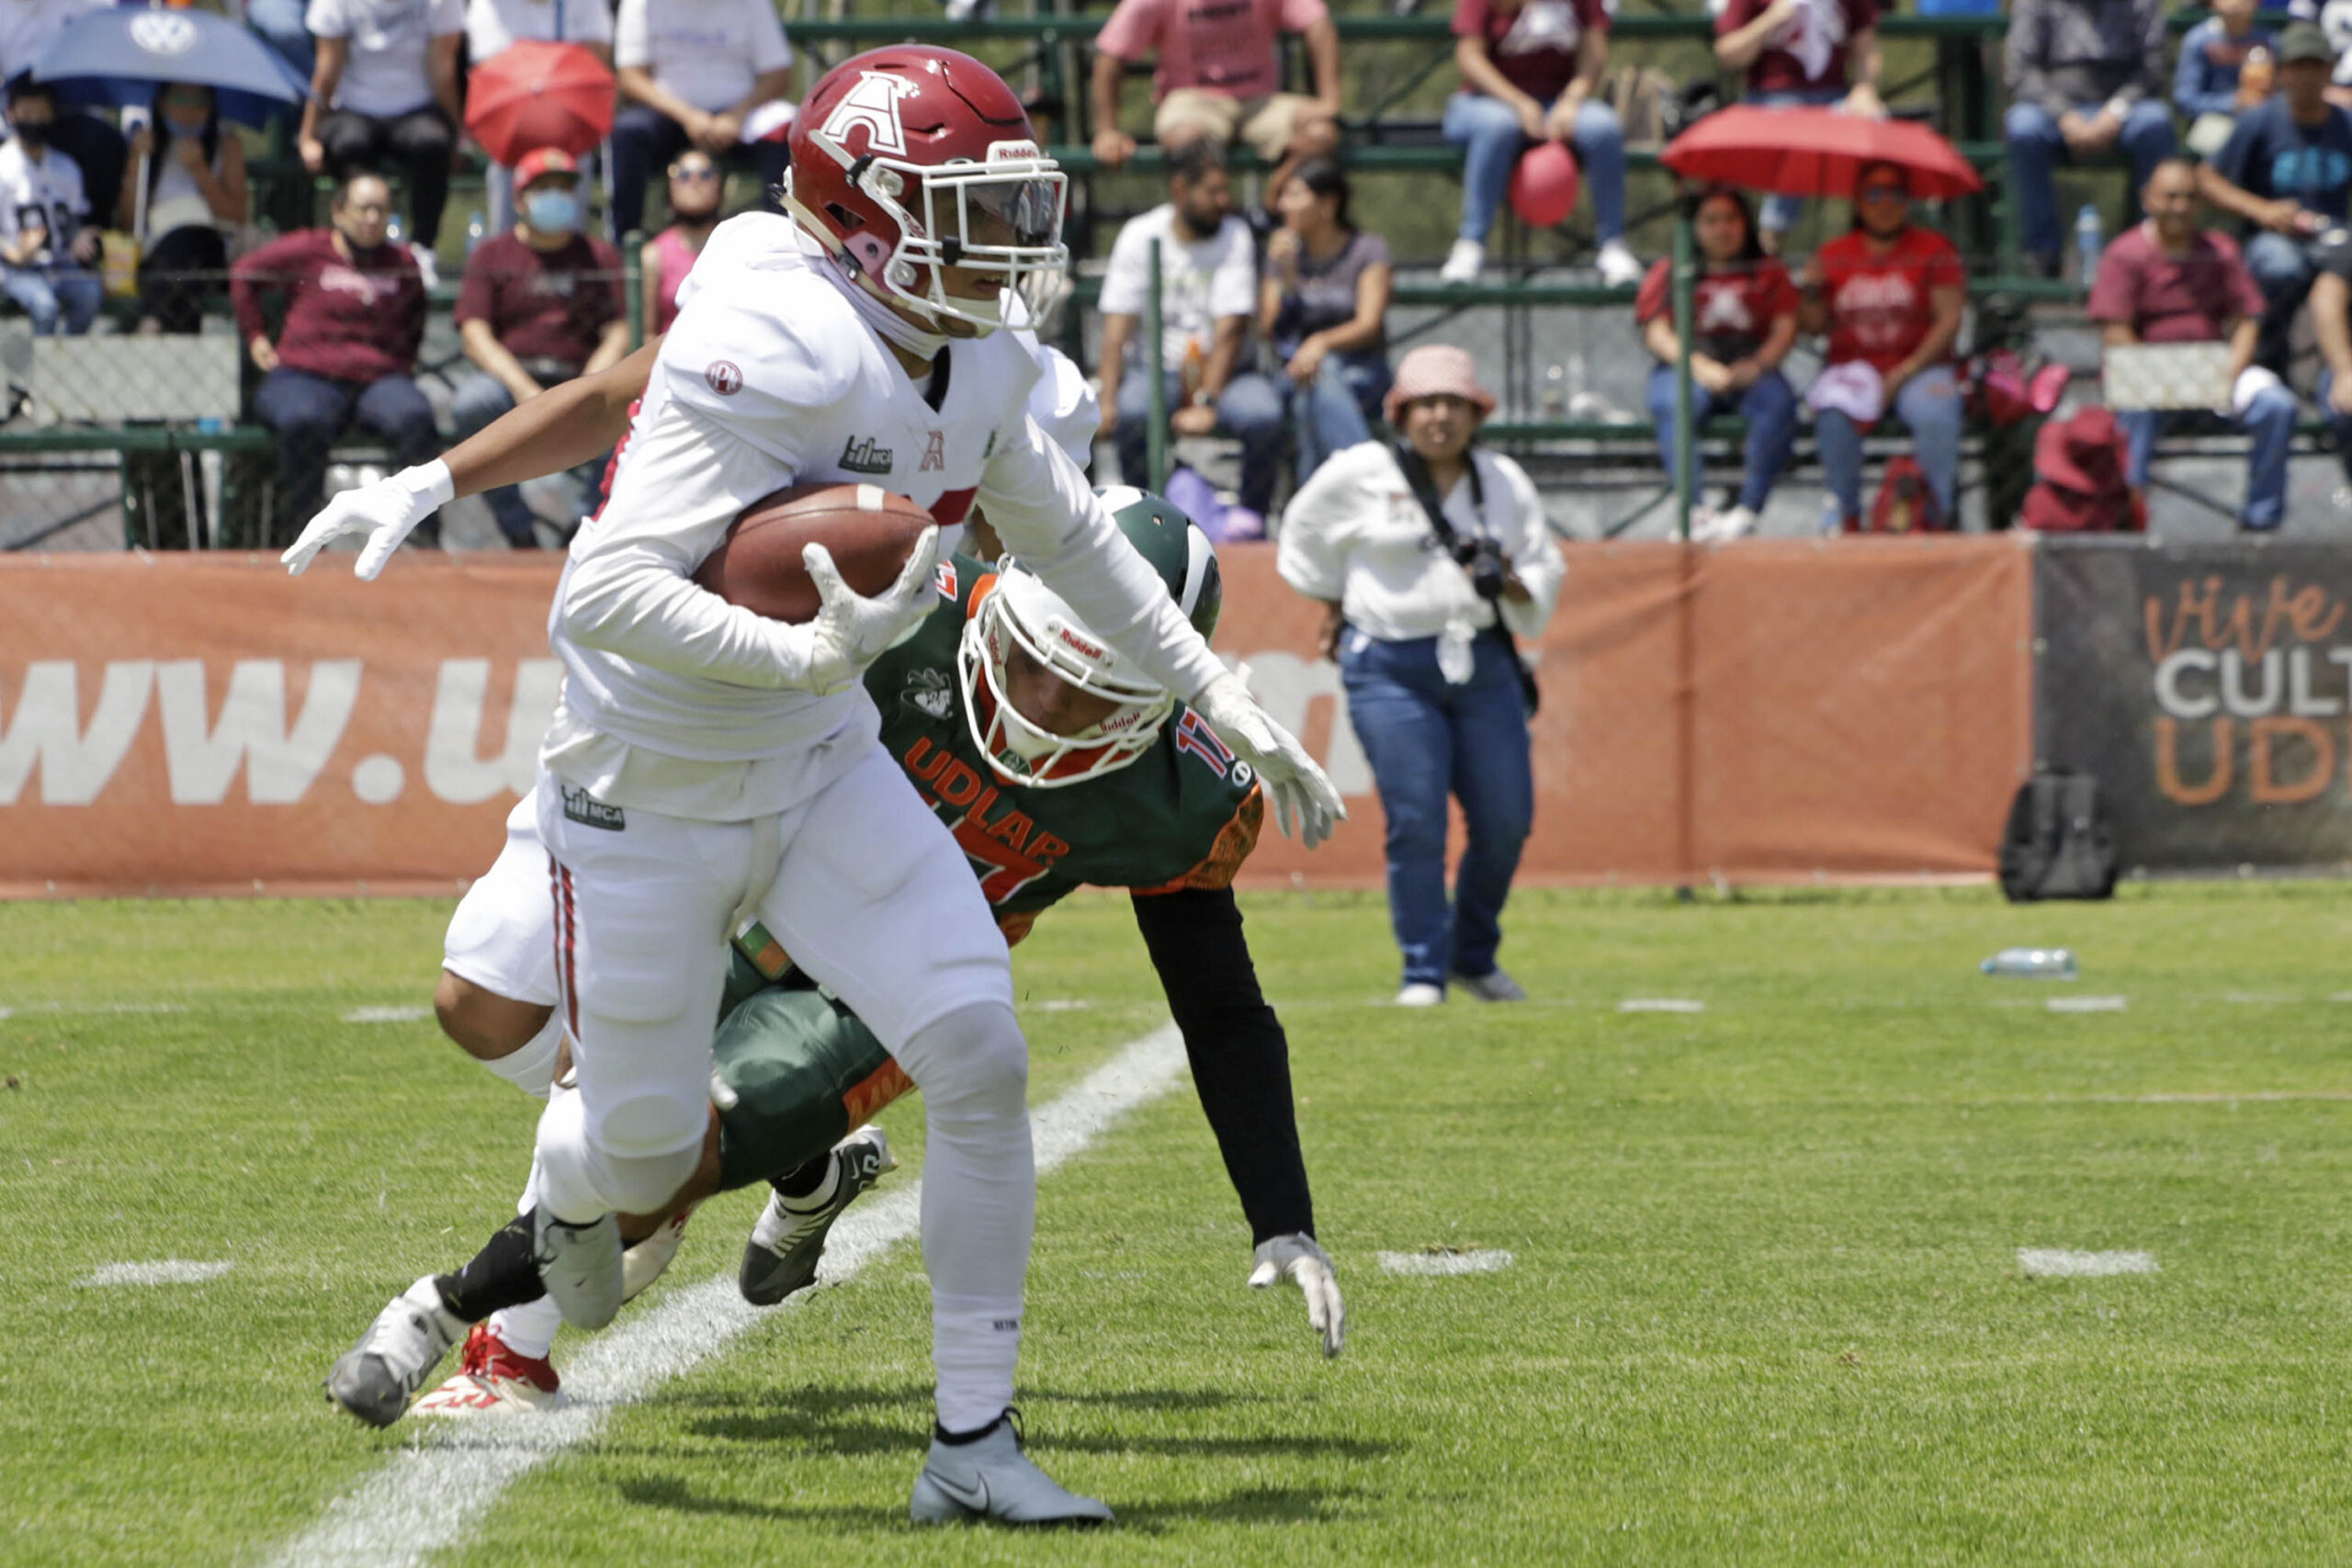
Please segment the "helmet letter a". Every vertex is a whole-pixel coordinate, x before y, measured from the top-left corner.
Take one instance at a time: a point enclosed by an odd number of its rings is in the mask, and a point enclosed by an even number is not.
[[[908,150],[899,107],[899,99],[920,91],[917,85],[893,73],[869,70],[859,73],[859,79],[833,107],[821,128],[825,136],[847,151],[847,134],[854,126],[864,125],[870,133],[865,153],[905,157]]]

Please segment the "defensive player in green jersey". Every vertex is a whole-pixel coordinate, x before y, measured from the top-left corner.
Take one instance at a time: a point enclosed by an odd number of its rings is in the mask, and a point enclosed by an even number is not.
[[[1292,1104],[1284,1034],[1259,988],[1229,885],[1257,840],[1264,807],[1254,776],[1201,720],[1089,632],[1040,581],[1013,564],[958,555],[938,569],[942,604],[913,636],[867,671],[885,743],[963,846],[1010,942],[1018,943],[1042,911],[1080,886],[1126,888],[1191,1061],[1193,1078],[1254,1236],[1252,1284],[1299,1283],[1327,1355],[1344,1344],[1344,1309],[1329,1258],[1317,1245]],[[776,1302],[812,1282],[831,1224],[892,1165],[881,1130],[859,1125],[911,1086],[862,1022],[800,976],[763,928],[741,931],[715,1045],[714,1125],[698,1170],[662,1213],[624,1222],[631,1295],[665,1269],[694,1204],[713,1192],[770,1180],[775,1190],[744,1252],[741,1288],[756,1303]],[[391,1303],[328,1380],[330,1393],[362,1420],[389,1426],[469,1323],[465,1371],[418,1405],[443,1414],[547,1402],[558,1386],[546,1355],[556,1320],[539,1298],[527,1191],[523,1213],[459,1271],[421,1280]],[[1128,489],[1103,491],[1123,529],[1205,636],[1222,606],[1216,559],[1204,536],[1169,502]],[[514,982],[490,988],[466,976],[489,966],[462,958],[461,909],[437,1003],[451,1036],[494,1068],[548,1023]],[[528,890],[494,870],[468,899],[505,902],[504,927],[528,922],[548,898],[543,868]]]

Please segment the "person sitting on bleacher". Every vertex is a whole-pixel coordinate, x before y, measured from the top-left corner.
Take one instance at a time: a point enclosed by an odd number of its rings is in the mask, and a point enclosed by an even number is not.
[[[111,213],[125,169],[126,141],[119,130],[96,114],[65,106],[54,106],[48,143],[69,156],[79,169],[93,212]],[[0,89],[28,78],[34,61],[66,25],[89,10],[103,8],[107,0],[0,0]]]
[[[1957,249],[1942,233],[1912,221],[1906,173],[1898,165],[1878,162],[1857,171],[1854,227],[1825,245],[1804,269],[1800,327],[1828,337],[1823,369],[1807,396],[1815,412],[1816,440],[1831,509],[1824,520],[1825,531],[1860,529],[1864,433],[1890,411],[1908,426],[1914,457],[1927,479],[1944,526],[1953,522],[1963,412],[1951,356],[1965,307],[1966,272]]]
[[[640,255],[644,323],[649,335],[665,334],[679,313],[678,292],[721,216],[724,175],[715,159],[698,149],[688,149],[668,169],[668,197],[672,223],[641,248]]]
[[[142,331],[188,334],[199,332],[204,303],[229,266],[224,228],[243,223],[249,213],[249,192],[243,144],[234,133],[223,134],[211,88],[191,84],[164,84],[154,91],[152,129],[142,126],[134,132],[131,148],[145,172],[145,235],[139,267]],[[124,231],[135,231],[141,181],[127,180],[118,205],[117,223]]]
[[[405,468],[429,462],[440,449],[432,406],[412,378],[425,321],[425,285],[412,253],[387,239],[392,202],[387,182],[373,174],[347,175],[332,201],[332,227],[289,233],[241,258],[231,270],[232,304],[250,357],[266,375],[252,401],[254,417],[277,434],[276,494],[266,547],[284,545],[320,507],[324,469],[334,444],[355,420],[381,436]],[[265,288],[284,293],[286,303],[282,330],[274,344],[267,334],[260,294]]]
[[[399,169],[406,183],[414,254],[428,285],[433,281],[433,254],[447,198],[450,167],[461,118],[456,56],[464,27],[464,0],[310,0],[305,20],[317,43],[311,97],[303,108],[297,146],[305,169],[344,181],[356,170]]]
[[[1283,225],[1269,238],[1259,306],[1259,329],[1281,359],[1285,375],[1271,382],[1288,403],[1295,430],[1295,474],[1301,484],[1331,454],[1368,440],[1391,381],[1384,321],[1392,294],[1392,268],[1385,239],[1357,228],[1349,215],[1350,188],[1344,174],[1333,159],[1312,159],[1301,164],[1281,197]]]
[[[2226,141],[2238,117],[2266,100],[2276,80],[2277,38],[2268,28],[2256,26],[2256,0],[2216,0],[2212,15],[2191,28],[2181,40],[2174,85],[2174,104],[2190,127],[2185,143],[2199,157],[2211,157]]]
[[[28,312],[37,334],[87,333],[102,301],[101,282],[88,268],[99,248],[80,171],[72,157],[48,141],[57,109],[51,88],[26,79],[9,88],[8,105],[13,134],[0,148],[0,290]]]
[[[454,315],[467,356],[480,368],[455,388],[452,413],[457,436],[464,440],[546,388],[608,368],[629,352],[629,333],[619,253],[611,243],[584,235],[577,163],[557,148],[525,154],[514,169],[523,214],[512,231],[485,241],[469,260]],[[486,499],[502,534],[514,548],[537,548],[533,513],[516,485],[486,491]],[[605,459],[600,456],[574,471],[593,496]]]
[[[1273,168],[1262,193],[1269,210],[1275,210],[1284,184],[1301,160],[1337,152],[1341,85],[1338,31],[1322,0],[1121,0],[1096,37],[1092,85],[1095,155],[1104,168],[1118,170],[1135,153],[1136,141],[1119,128],[1119,103],[1126,65],[1156,54],[1154,136],[1165,149],[1204,138],[1222,147],[1244,140]],[[1312,96],[1283,92],[1278,44],[1282,32],[1305,35],[1313,85]]]
[[[1692,300],[1690,491],[1696,497],[1701,475],[1699,429],[1713,412],[1736,411],[1747,422],[1744,472],[1736,500],[1727,510],[1694,509],[1690,534],[1697,539],[1736,539],[1755,531],[1774,482],[1790,459],[1798,400],[1780,368],[1798,335],[1799,296],[1783,263],[1764,254],[1746,195],[1720,186],[1703,193],[1694,204],[1692,220],[1700,263]],[[1651,373],[1648,403],[1666,469],[1672,474],[1677,440],[1678,365],[1681,350],[1670,299],[1671,263],[1663,259],[1654,265],[1639,290],[1635,310],[1645,344],[1660,363]]]
[[[1453,24],[1461,84],[1443,111],[1443,134],[1466,149],[1459,234],[1440,274],[1445,283],[1473,283],[1483,267],[1487,241],[1522,152],[1546,140],[1572,144],[1591,194],[1600,279],[1612,287],[1634,283],[1643,270],[1623,241],[1626,162],[1622,122],[1614,110],[1594,96],[1606,66],[1611,8],[1605,0],[1458,0]]]
[[[2198,172],[2204,199],[2245,221],[2245,259],[2266,299],[2256,361],[2282,375],[2288,368],[2291,327],[2315,276],[2313,249],[2329,231],[2344,226],[2352,205],[2352,113],[2327,101],[2325,95],[2335,56],[2323,30],[2314,23],[2295,22],[2280,35],[2278,73],[2283,91],[2241,117],[2220,152]]]
[[[1225,513],[1224,536],[1261,537],[1272,496],[1283,431],[1282,398],[1263,375],[1237,372],[1256,305],[1255,248],[1248,224],[1234,213],[1222,147],[1213,141],[1198,140],[1172,148],[1168,158],[1170,201],[1130,220],[1115,239],[1100,293],[1102,389],[1105,423],[1112,427],[1124,483],[1147,486],[1150,389],[1148,358],[1139,344],[1130,364],[1128,351],[1149,299],[1151,242],[1160,243],[1162,365],[1169,431],[1177,436],[1208,435],[1221,423],[1242,442],[1238,505]]]
[[[2253,437],[2246,499],[2239,521],[2245,531],[2273,531],[2283,521],[2290,451],[2299,413],[2295,398],[2276,375],[2253,367],[2264,299],[2230,238],[2200,228],[2195,164],[2183,157],[2161,163],[2141,197],[2148,218],[2105,247],[2088,302],[2088,316],[2102,325],[2104,347],[2225,342],[2231,346],[2222,385],[2228,388],[2231,417]],[[2152,453],[2166,417],[2161,410],[2147,408],[2118,411],[2129,445],[2128,485],[2144,497]]]
[[[621,104],[611,132],[613,237],[623,240],[641,231],[647,190],[654,174],[691,145],[723,162],[741,145],[747,120],[790,91],[792,52],[772,0],[620,0],[615,52]],[[788,143],[780,137],[763,137],[741,150],[757,157],[762,203],[771,211],[789,159]]]
[[[1877,0],[1728,0],[1716,16],[1714,55],[1723,69],[1745,73],[1743,101],[1758,107],[1835,107],[1847,113],[1875,118],[1886,113],[1877,90],[1883,65],[1876,28],[1882,8]],[[1773,194],[1763,204],[1758,238],[1765,254],[1778,254],[1782,239],[1803,211],[1802,198]]]
[[[465,23],[469,71],[475,71],[518,41],[557,41],[578,45],[609,68],[613,59],[614,20],[607,0],[467,0]],[[511,168],[494,162],[485,171],[484,197],[489,234],[503,235],[513,227],[516,217],[514,199],[517,185]],[[582,159],[581,175],[584,184],[594,186],[594,162]]]
[[[2057,276],[2063,241],[2053,171],[2058,163],[2107,154],[2119,148],[2130,160],[2134,195],[2177,144],[2166,91],[2166,32],[2162,0],[2014,0],[2006,48],[2006,80],[2012,103],[2004,120],[2027,264],[2042,276]]]

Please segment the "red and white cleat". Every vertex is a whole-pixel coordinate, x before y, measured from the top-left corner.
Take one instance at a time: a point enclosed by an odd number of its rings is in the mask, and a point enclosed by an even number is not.
[[[414,1403],[412,1414],[427,1416],[461,1417],[513,1413],[534,1413],[552,1410],[563,1403],[559,1376],[548,1359],[523,1357],[503,1344],[485,1323],[475,1325],[465,1343],[461,1371]]]

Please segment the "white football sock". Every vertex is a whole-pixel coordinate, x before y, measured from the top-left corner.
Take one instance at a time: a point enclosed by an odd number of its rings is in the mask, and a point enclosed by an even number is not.
[[[561,1323],[560,1312],[550,1298],[544,1296],[518,1307],[500,1310],[490,1320],[491,1332],[509,1348],[526,1359],[545,1359],[550,1354],[553,1339]]]

